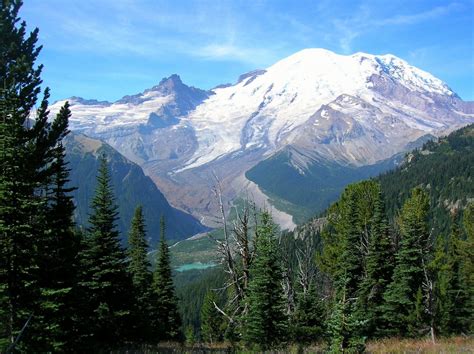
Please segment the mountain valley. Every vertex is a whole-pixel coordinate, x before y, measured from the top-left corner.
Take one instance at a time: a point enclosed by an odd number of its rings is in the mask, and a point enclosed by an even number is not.
[[[374,55],[361,53],[345,56],[321,49],[306,49],[280,61],[266,69],[243,74],[234,85],[223,85],[208,91],[186,86],[176,74],[162,80],[158,85],[139,94],[125,97],[113,103],[71,97],[71,130],[105,141],[130,160],[140,165],[174,206],[193,215],[206,225],[214,227],[218,206],[212,191],[218,179],[222,186],[226,205],[230,205],[235,198],[245,196],[255,199],[259,204],[273,206],[274,217],[283,227],[292,229],[298,222],[323,209],[338,196],[345,184],[375,175],[395,166],[400,155],[428,139],[446,134],[474,121],[474,103],[464,101],[442,81],[392,55]],[[298,199],[291,189],[281,193],[285,181],[294,186],[296,181],[305,180],[312,188],[311,194]],[[65,102],[60,100],[52,106],[53,113]]]

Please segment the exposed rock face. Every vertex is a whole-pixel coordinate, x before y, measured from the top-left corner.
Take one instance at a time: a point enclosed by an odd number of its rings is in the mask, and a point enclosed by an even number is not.
[[[377,163],[410,148],[411,143],[428,136],[440,136],[474,121],[474,103],[463,101],[442,81],[392,55],[377,56],[361,53],[344,56],[320,49],[306,49],[282,60],[264,70],[258,70],[242,75],[236,84],[218,86],[210,92],[186,86],[176,74],[164,79],[156,86],[137,95],[127,96],[114,103],[87,101],[76,98],[71,99],[72,111],[71,128],[105,141],[131,160],[139,164],[161,189],[172,204],[197,216],[209,224],[216,209],[212,194],[213,172],[217,175],[225,187],[227,202],[239,195],[246,186],[245,171],[272,155],[290,147],[294,152],[289,162],[302,173],[317,161],[332,161],[342,165],[361,166]],[[51,110],[59,109],[60,101]]]

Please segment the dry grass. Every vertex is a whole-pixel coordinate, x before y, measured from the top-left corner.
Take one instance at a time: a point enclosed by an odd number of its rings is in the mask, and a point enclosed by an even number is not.
[[[393,338],[368,342],[366,348],[367,353],[405,353],[409,354],[414,353],[474,353],[474,337],[454,337],[450,338],[442,338],[433,343],[428,339],[403,339]],[[257,353],[253,351],[240,348],[232,348],[229,343],[218,343],[211,345],[198,343],[194,345],[186,345],[175,343],[161,343],[157,345],[142,345],[138,347],[125,349],[113,353],[125,353],[129,354],[142,353],[148,354],[155,353],[188,353],[193,354],[216,353]],[[266,352],[268,353],[280,354],[278,353],[302,354],[325,353],[327,347],[323,342],[316,344],[304,346],[294,344],[290,345],[284,349],[277,349]]]
[[[474,353],[474,337],[453,337],[451,338],[440,338],[434,343],[429,339],[397,339],[395,338],[369,342],[366,348],[369,353]]]

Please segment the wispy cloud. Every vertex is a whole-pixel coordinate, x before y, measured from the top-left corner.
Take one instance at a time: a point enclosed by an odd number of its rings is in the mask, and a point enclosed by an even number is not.
[[[342,19],[338,18],[331,20],[335,30],[332,34],[332,38],[336,36],[341,50],[346,53],[352,52],[352,44],[355,39],[360,37],[367,33],[379,30],[383,27],[392,26],[404,26],[413,25],[438,18],[451,12],[462,9],[463,6],[460,3],[454,2],[443,6],[438,6],[418,13],[408,14],[394,14],[396,15],[380,18],[380,13],[375,13],[373,7],[369,7],[366,3],[362,3],[351,16]]]
[[[21,13],[26,14],[27,23],[40,27],[40,40],[45,47],[43,58],[52,60],[46,66],[62,86],[66,85],[61,70],[66,70],[73,78],[72,65],[79,71],[91,71],[91,76],[102,77],[104,82],[114,78],[122,76],[125,82],[136,82],[140,89],[152,81],[146,77],[177,72],[190,79],[193,85],[208,87],[226,81],[230,81],[243,71],[266,67],[278,60],[303,48],[320,47],[348,54],[356,50],[371,52],[392,52],[416,63],[427,63],[427,68],[441,66],[438,62],[434,63],[430,56],[441,57],[440,48],[453,47],[454,42],[469,46],[461,50],[468,63],[472,58],[472,25],[474,3],[470,0],[448,0],[444,2],[428,0],[398,0],[394,2],[378,0],[300,0],[296,1],[250,0],[192,0],[180,1],[158,0],[135,0],[67,1],[67,8],[62,0],[31,0],[26,2]],[[76,75],[82,81],[84,74]],[[70,79],[71,85],[80,85]],[[89,64],[92,59],[96,65]],[[466,81],[473,77],[468,75]]]
[[[415,14],[403,15],[398,15],[380,20],[375,22],[376,26],[395,25],[411,25],[434,19],[447,14],[453,11],[458,10],[462,8],[461,4],[455,2],[444,6],[440,6],[432,8],[432,9]]]
[[[103,10],[97,9],[91,12],[90,4],[77,3],[69,9],[71,16],[65,16],[59,8],[46,3],[37,5],[48,17],[50,22],[55,22],[61,30],[56,36],[55,49],[73,52],[92,52],[96,54],[125,56],[129,55],[156,58],[172,55],[183,55],[213,61],[235,61],[259,66],[275,58],[270,45],[262,47],[261,37],[249,35],[252,25],[237,17],[237,12],[227,8],[224,1],[212,10],[200,2],[194,4],[192,9],[173,10],[167,13],[160,12],[148,3],[120,0],[106,3]]]

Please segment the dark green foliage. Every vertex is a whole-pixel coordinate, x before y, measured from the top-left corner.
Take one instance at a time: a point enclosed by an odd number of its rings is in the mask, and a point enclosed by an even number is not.
[[[360,335],[360,327],[365,325],[364,322],[357,318],[354,306],[354,298],[348,298],[345,285],[343,284],[336,295],[335,299],[327,325],[327,331],[329,342],[329,352],[337,353],[344,352],[363,352],[365,348],[365,340],[366,338]]]
[[[381,184],[385,199],[387,214],[390,220],[394,218],[397,210],[401,208],[405,201],[409,198],[412,189],[419,186],[423,186],[429,196],[431,208],[428,215],[434,235],[441,234],[448,235],[451,227],[451,212],[466,205],[468,198],[474,197],[474,125],[470,125],[454,132],[444,138],[440,138],[438,143],[431,141],[425,144],[422,149],[413,151],[406,162],[398,168],[377,178]]]
[[[414,189],[410,198],[405,203],[400,214],[400,225],[401,237],[399,249],[396,255],[396,263],[392,282],[388,287],[384,297],[386,302],[384,315],[389,327],[387,333],[404,336],[417,336],[421,334],[423,320],[422,298],[421,287],[424,280],[423,268],[427,258],[427,252],[429,244],[428,216],[429,204],[428,195],[421,189]]]
[[[392,273],[391,261],[393,252],[379,184],[373,181],[364,181],[347,187],[340,200],[331,207],[328,212],[328,224],[322,234],[323,246],[322,251],[318,258],[319,268],[330,277],[333,290],[334,303],[331,309],[329,332],[329,340],[332,348],[353,348],[350,350],[361,350],[366,337],[375,335],[383,328],[383,322],[380,316],[384,303],[383,295]]]
[[[77,206],[75,215],[77,226],[88,227],[89,205],[96,187],[96,177],[99,166],[99,157],[104,154],[107,156],[111,173],[111,181],[113,185],[120,218],[117,222],[117,227],[122,237],[122,245],[126,246],[127,242],[126,238],[135,209],[136,205],[142,205],[144,217],[147,221],[147,235],[150,240],[150,245],[157,243],[159,239],[160,217],[164,215],[168,224],[167,238],[174,240],[180,240],[207,230],[195,218],[188,214],[171,206],[152,180],[148,177],[138,165],[128,160],[106,143],[73,132],[65,141],[67,153],[67,158],[71,168],[71,182],[80,187],[72,193]]]
[[[135,211],[135,214],[132,220],[129,236],[128,259],[129,257],[128,271],[131,276],[133,285],[133,293],[135,301],[133,314],[133,320],[135,332],[133,336],[136,340],[149,341],[152,339],[152,330],[151,326],[152,320],[152,307],[154,299],[152,292],[152,278],[151,265],[147,257],[148,247],[146,239],[146,230],[145,221],[143,215],[142,207],[138,206]]]
[[[292,148],[287,148],[264,160],[245,173],[246,177],[254,182],[274,199],[285,201],[280,205],[294,216],[298,222],[303,222],[313,215],[321,212],[337,199],[348,184],[377,175],[394,167],[397,157],[369,166],[357,167],[345,166],[329,161],[318,161],[308,165],[303,175],[294,166],[293,160],[295,154],[298,158],[300,153]]]
[[[203,305],[205,295],[212,289],[216,289],[221,288],[225,281],[224,273],[220,267],[203,270],[193,270],[175,274],[176,292],[179,299],[179,310],[182,320],[184,330],[189,326],[193,328],[193,332],[199,337],[201,325],[200,316],[201,309]],[[220,292],[215,295],[218,297],[218,305],[224,307],[226,300],[225,293]]]
[[[151,265],[147,257],[148,247],[146,239],[146,230],[145,221],[143,215],[142,207],[138,206],[135,210],[135,214],[132,220],[128,241],[129,271],[132,276],[133,285],[140,294],[145,294],[150,287],[152,278],[152,274],[150,270]]]
[[[263,212],[261,224],[258,227],[258,237],[256,241],[256,257],[252,264],[250,272],[250,282],[248,288],[248,297],[247,301],[248,311],[244,318],[243,331],[243,340],[250,346],[260,349],[266,349],[279,344],[286,340],[287,336],[287,317],[284,311],[285,306],[281,284],[282,278],[282,269],[281,262],[275,237],[275,228],[270,216],[267,212]]]
[[[65,166],[61,141],[68,132],[67,128],[69,113],[67,103],[55,118],[50,121],[48,107],[49,90],[45,89],[43,98],[38,102],[40,91],[42,66],[34,65],[42,47],[37,47],[38,28],[27,34],[25,22],[20,22],[18,15],[22,1],[3,1],[0,11],[0,76],[2,80],[0,94],[0,282],[0,341],[3,348],[17,336],[29,317],[31,320],[16,347],[25,350],[37,350],[42,351],[59,350],[71,342],[72,321],[67,317],[72,316],[72,286],[75,277],[74,260],[76,251],[71,218],[72,206],[67,196],[69,190],[64,186],[67,181],[68,172]],[[37,107],[35,120],[30,119],[30,112]],[[67,263],[62,270],[58,265],[61,261]]]
[[[43,204],[34,196],[36,172],[32,159],[35,137],[27,126],[29,112],[36,105],[41,83],[40,75],[42,67],[35,68],[34,64],[41,48],[36,48],[38,29],[27,35],[25,22],[19,24],[18,12],[21,5],[20,1],[2,2],[0,13],[0,76],[2,80],[0,94],[1,113],[0,122],[0,250],[0,280],[6,296],[0,298],[2,302],[0,306],[6,320],[0,323],[0,333],[5,346],[14,339],[27,319],[35,311],[36,299],[40,296],[37,284],[37,265],[35,259],[35,229],[31,221],[35,208]],[[46,102],[46,96],[42,103]]]
[[[170,262],[170,254],[167,242],[165,236],[165,223],[163,217],[161,220],[161,237],[155,270],[153,276],[153,288],[157,297],[156,304],[156,323],[155,327],[158,331],[158,338],[161,340],[182,340],[181,323],[181,318],[178,311],[178,303],[173,282],[172,273]]]
[[[296,343],[313,343],[322,339],[325,332],[326,313],[325,312],[324,304],[316,290],[316,286],[311,286],[308,292],[304,293],[302,292],[298,294],[295,311],[292,314],[290,320],[290,329],[292,341]]]
[[[328,209],[328,224],[322,235],[323,251],[318,257],[318,263],[321,269],[331,277],[334,283],[346,279],[348,287],[347,291],[353,292],[366,270],[365,258],[367,254],[371,236],[370,232],[373,227],[375,207],[380,194],[380,186],[375,181],[364,181],[348,186],[339,200]]]
[[[213,343],[217,342],[222,340],[222,328],[223,321],[222,314],[217,310],[215,306],[218,302],[218,298],[213,290],[207,292],[201,309],[201,337],[204,342]]]
[[[107,165],[106,157],[101,157],[101,165],[99,170],[96,194],[92,202],[90,220],[90,228],[85,243],[85,248],[81,254],[83,273],[81,281],[83,305],[85,309],[83,321],[85,334],[91,345],[102,347],[117,346],[126,339],[127,330],[131,307],[130,300],[132,285],[127,272],[127,265],[125,251],[121,248],[119,235],[116,229],[117,209],[115,203]]]
[[[474,202],[470,202],[466,208],[463,217],[463,225],[466,236],[464,240],[459,241],[459,246],[458,250],[461,258],[461,262],[459,271],[460,283],[464,285],[464,288],[467,295],[466,309],[467,315],[467,319],[463,322],[467,325],[463,332],[474,333]]]
[[[471,301],[473,294],[473,290],[469,286],[469,275],[465,271],[465,266],[468,260],[465,256],[463,247],[467,244],[461,239],[461,230],[455,221],[450,236],[447,242],[441,237],[438,237],[434,260],[430,263],[436,275],[436,327],[439,334],[447,336],[462,333],[466,334],[470,332],[470,328],[472,317]]]
[[[384,204],[381,192],[379,190],[379,194],[374,206],[374,213],[371,221],[370,236],[367,253],[365,260],[365,276],[359,285],[357,293],[357,298],[356,309],[358,318],[365,320],[365,326],[360,328],[360,332],[367,336],[377,337],[383,335],[383,329],[387,327],[383,317],[384,294],[389,283],[392,277],[394,261],[394,249],[390,237],[390,232],[388,223],[385,215]]]
[[[41,289],[41,296],[39,300],[39,308],[32,323],[30,331],[34,340],[36,349],[59,351],[74,343],[78,325],[77,321],[78,303],[77,293],[78,271],[78,255],[80,244],[79,236],[75,233],[73,221],[74,208],[71,193],[75,188],[68,187],[69,179],[69,170],[65,161],[65,153],[63,145],[59,143],[52,153],[53,161],[51,165],[51,183],[48,189],[47,194],[49,200],[45,222],[46,230],[43,240],[39,245],[38,259],[40,272],[39,285]],[[66,127],[70,113],[68,104],[61,108],[56,121]],[[63,132],[67,134],[67,128]]]

